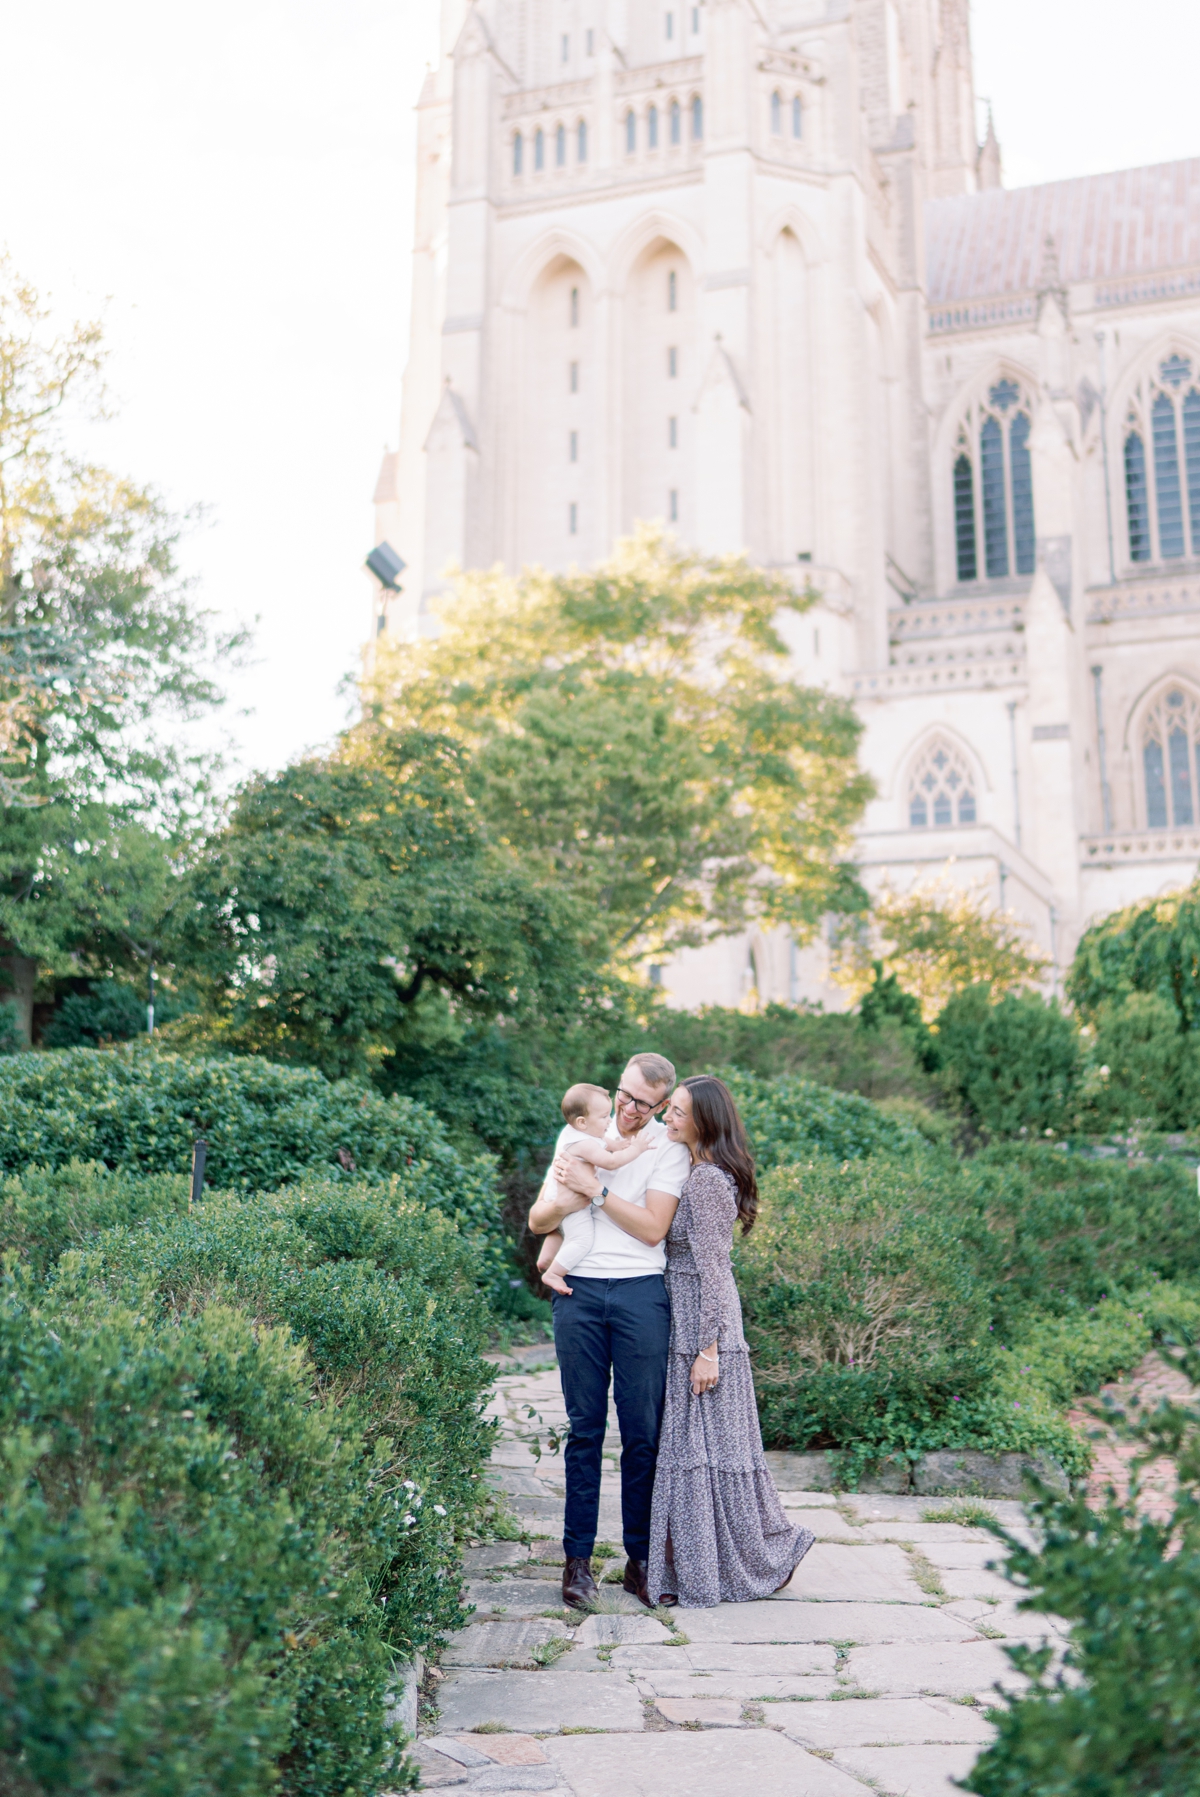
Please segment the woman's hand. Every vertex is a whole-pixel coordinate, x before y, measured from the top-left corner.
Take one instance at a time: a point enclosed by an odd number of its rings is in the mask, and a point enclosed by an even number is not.
[[[708,1350],[697,1355],[692,1365],[690,1377],[692,1393],[697,1396],[715,1388],[719,1381],[718,1343],[714,1342]]]

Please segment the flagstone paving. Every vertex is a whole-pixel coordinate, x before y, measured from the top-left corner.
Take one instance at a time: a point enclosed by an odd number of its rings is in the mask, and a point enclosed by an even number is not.
[[[491,1411],[501,1424],[490,1477],[530,1542],[485,1544],[466,1551],[466,1593],[476,1612],[470,1625],[446,1643],[435,1684],[438,1712],[416,1746],[423,1788],[474,1791],[543,1791],[564,1797],[949,1797],[993,1732],[985,1712],[997,1685],[1020,1685],[1003,1648],[1004,1641],[1063,1641],[1053,1621],[1016,1610],[1019,1594],[995,1567],[999,1546],[987,1531],[924,1518],[939,1500],[794,1490],[795,1456],[769,1456],[786,1510],[818,1538],[787,1589],[762,1602],[648,1614],[614,1582],[602,1583],[598,1610],[582,1619],[560,1604],[563,1465],[551,1448],[566,1421],[552,1349],[547,1347],[498,1378]],[[611,1413],[601,1492],[598,1571],[620,1576],[619,1435]],[[1025,1521],[1017,1504],[995,1501],[987,1507],[1014,1531]]]

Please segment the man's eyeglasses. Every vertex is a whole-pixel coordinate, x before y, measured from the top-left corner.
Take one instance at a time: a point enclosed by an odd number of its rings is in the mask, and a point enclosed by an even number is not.
[[[665,1096],[657,1101],[647,1101],[636,1098],[623,1088],[618,1087],[616,1091],[616,1101],[634,1110],[638,1116],[647,1116],[656,1110],[661,1108],[666,1101]]]

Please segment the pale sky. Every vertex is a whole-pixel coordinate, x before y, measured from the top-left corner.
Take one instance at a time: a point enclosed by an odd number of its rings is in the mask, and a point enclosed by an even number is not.
[[[27,277],[51,296],[64,318],[106,309],[117,420],[94,431],[88,451],[164,492],[173,507],[206,506],[210,520],[184,547],[205,604],[229,618],[257,618],[257,665],[234,682],[235,709],[223,724],[242,768],[273,767],[334,735],[347,715],[337,684],[354,668],[370,609],[362,559],[372,540],[371,494],[383,443],[395,441],[407,335],[408,261],[413,209],[414,104],[436,40],[437,0],[210,0],[202,9],[156,0],[40,0],[34,5],[5,5],[4,155],[0,158],[0,236]],[[1194,73],[1200,64],[1200,4],[1186,0],[974,0],[976,91],[992,101],[1008,186],[1200,154]]]

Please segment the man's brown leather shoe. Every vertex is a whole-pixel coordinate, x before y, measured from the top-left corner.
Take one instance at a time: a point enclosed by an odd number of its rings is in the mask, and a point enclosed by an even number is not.
[[[597,1587],[591,1572],[591,1563],[589,1557],[568,1557],[564,1564],[562,1583],[563,1602],[566,1606],[576,1609],[584,1609],[590,1607],[597,1597]]]
[[[634,1595],[648,1608],[654,1608],[647,1584],[648,1561],[629,1558],[626,1564],[623,1581],[623,1590]]]

